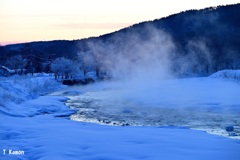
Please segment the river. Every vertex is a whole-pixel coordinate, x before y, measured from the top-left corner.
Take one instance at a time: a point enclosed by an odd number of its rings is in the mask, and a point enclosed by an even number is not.
[[[71,120],[94,123],[105,125],[122,126],[157,126],[164,127],[168,126],[183,127],[205,131],[211,134],[215,134],[235,139],[240,139],[240,101],[238,101],[238,97],[240,90],[240,86],[238,83],[208,78],[191,78],[187,79],[182,79],[166,80],[161,82],[160,85],[143,86],[136,84],[109,82],[101,82],[84,87],[80,86],[70,87],[59,94],[70,98],[66,103],[69,107],[78,110],[75,114],[71,115]]]

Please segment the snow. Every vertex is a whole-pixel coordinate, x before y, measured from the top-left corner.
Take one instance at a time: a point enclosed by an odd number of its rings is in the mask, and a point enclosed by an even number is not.
[[[207,134],[203,132],[181,128],[141,127],[117,127],[105,126],[93,124],[76,122],[61,118],[56,118],[51,115],[40,115],[32,117],[14,117],[5,115],[1,115],[0,119],[1,123],[1,131],[0,148],[2,149],[23,150],[26,154],[17,156],[9,155],[0,155],[4,159],[41,159],[39,160],[48,159],[133,159],[204,159],[230,159],[235,160],[239,159],[240,155],[239,149],[240,145],[239,141],[236,141],[217,136]],[[36,101],[40,103],[44,101]],[[54,101],[58,104],[57,100]]]
[[[54,78],[51,76],[23,76],[15,75],[11,77],[1,77],[0,80],[0,98],[4,100],[0,100],[0,105],[4,106],[8,103],[14,102],[15,103],[20,103],[26,100],[38,97],[39,95],[43,95],[47,93],[52,92],[63,87],[61,84],[53,80]]]
[[[137,104],[142,108],[147,107],[152,108],[156,107],[160,108],[183,108],[183,110],[189,107],[198,108],[217,108],[219,112],[226,111],[233,113],[238,113],[240,104],[238,97],[240,89],[240,85],[235,82],[226,81],[221,79],[205,78],[194,78],[162,81],[160,85],[152,84],[146,88],[140,84],[107,82],[101,83],[97,83],[83,87],[71,87],[63,89],[60,84],[55,84],[52,77],[35,77],[29,81],[39,82],[30,84],[28,88],[24,83],[24,79],[20,82],[13,79],[1,79],[0,84],[1,88],[0,99],[4,105],[0,105],[0,159],[23,160],[36,159],[40,160],[59,159],[82,159],[86,160],[113,159],[141,159],[152,160],[156,159],[187,160],[211,160],[215,159],[222,160],[240,160],[240,145],[239,140],[232,139],[221,136],[208,134],[203,131],[189,129],[185,127],[135,126],[115,126],[103,125],[73,121],[69,120],[69,115],[75,113],[76,109],[71,109],[64,104],[68,99],[66,97],[92,101],[107,112],[114,106],[121,107],[122,103],[133,108]],[[24,151],[24,155],[9,155],[8,150]],[[4,97],[3,91],[7,93],[8,89],[14,100]],[[62,90],[46,96],[46,92],[51,92],[57,88]],[[32,92],[37,85],[39,87],[37,92]],[[4,149],[6,149],[6,155],[2,154]],[[48,84],[54,84],[50,88]],[[25,83],[29,82],[27,77]],[[6,98],[7,102],[3,102]]]
[[[90,78],[94,80],[97,80],[96,71],[89,71],[88,73],[87,71],[85,78]]]
[[[6,67],[7,66],[2,66],[0,67],[4,69],[8,72],[11,73],[15,73],[15,70],[12,70]]]
[[[218,72],[217,72],[211,75],[210,77],[213,78],[219,78],[238,81],[240,80],[240,70],[223,70]]]

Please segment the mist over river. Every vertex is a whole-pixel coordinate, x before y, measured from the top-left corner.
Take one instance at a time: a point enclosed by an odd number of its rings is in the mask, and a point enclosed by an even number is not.
[[[71,115],[70,119],[77,121],[117,126],[138,126],[183,127],[202,130],[210,133],[224,136],[236,139],[240,139],[240,102],[238,97],[240,90],[240,86],[238,83],[225,80],[210,78],[189,78],[185,79],[170,79],[162,80],[155,84],[151,83],[147,86],[140,83],[117,81],[111,82],[100,82],[86,86],[80,86],[70,87],[59,94],[69,97],[69,100],[65,103],[70,107],[77,110],[76,114]],[[230,131],[225,130],[229,127],[233,127],[234,129]]]

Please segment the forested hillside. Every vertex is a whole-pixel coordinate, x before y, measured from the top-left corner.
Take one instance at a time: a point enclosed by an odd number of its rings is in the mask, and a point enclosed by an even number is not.
[[[58,57],[65,57],[73,60],[77,60],[81,68],[87,68],[87,67],[100,69],[105,71],[113,68],[122,67],[115,61],[124,60],[128,63],[137,64],[140,60],[142,65],[147,65],[148,62],[144,61],[143,64],[141,59],[147,59],[150,61],[164,59],[164,63],[166,62],[171,71],[179,75],[208,75],[219,70],[226,69],[240,69],[240,4],[234,4],[236,5],[221,6],[213,8],[208,8],[200,10],[190,10],[152,21],[142,22],[115,32],[97,37],[92,37],[87,39],[75,40],[71,41],[61,40],[45,42],[35,42],[9,45],[0,47],[0,65],[8,66],[11,68],[14,66],[9,65],[9,58],[21,55],[26,62],[24,68],[31,64],[35,72],[47,72],[51,70],[48,66]]]

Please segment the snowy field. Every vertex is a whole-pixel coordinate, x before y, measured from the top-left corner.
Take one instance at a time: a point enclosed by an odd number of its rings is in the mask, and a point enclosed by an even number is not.
[[[164,80],[159,83],[151,83],[146,87],[143,83],[127,82],[100,82],[84,87],[80,86],[64,88],[50,77],[37,77],[20,81],[15,79],[1,79],[0,84],[1,88],[0,97],[0,160],[47,160],[54,159],[58,160],[65,159],[69,160],[84,159],[108,160],[121,159],[145,159],[152,160],[156,159],[177,160],[181,159],[188,160],[196,159],[197,160],[240,160],[240,141],[232,138],[226,135],[226,137],[217,135],[209,134],[205,132],[208,129],[224,130],[227,125],[235,126],[236,130],[239,125],[240,109],[239,93],[240,91],[240,83],[236,81],[218,78],[222,76],[215,76],[215,78],[197,78]],[[59,91],[49,95],[45,95],[58,89]],[[194,130],[189,128],[203,129],[204,131]],[[70,114],[72,119],[78,121],[73,121],[69,120]],[[71,109],[64,104],[64,102],[71,107]],[[29,83],[35,81],[39,83]]]

